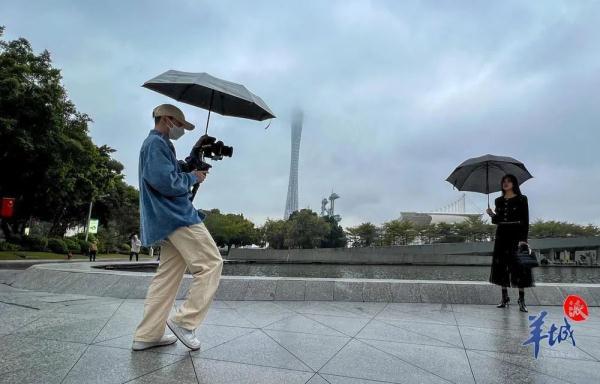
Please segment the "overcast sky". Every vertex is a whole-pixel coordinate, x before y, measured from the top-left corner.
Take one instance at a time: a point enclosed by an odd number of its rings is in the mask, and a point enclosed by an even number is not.
[[[0,25],[6,25],[5,38],[27,37],[36,51],[50,50],[55,66],[62,69],[64,83],[78,109],[92,116],[91,136],[98,145],[107,144],[117,150],[115,157],[125,165],[126,182],[136,186],[139,147],[152,126],[151,109],[170,100],[139,85],[167,69],[203,72],[243,84],[264,99],[278,117],[266,131],[264,123],[213,115],[210,132],[234,147],[234,157],[216,163],[194,202],[199,207],[243,214],[258,223],[283,216],[287,190],[290,149],[290,118],[295,105],[306,112],[300,149],[299,206],[319,210],[321,199],[333,190],[342,196],[335,205],[346,226],[368,221],[379,223],[398,217],[400,211],[432,211],[461,197],[444,179],[464,159],[489,153],[512,156],[524,162],[535,177],[521,187],[529,197],[531,217],[600,224],[599,98],[600,82],[600,2],[590,1],[299,1],[27,1],[5,0],[0,3]],[[200,128],[175,142],[179,157],[184,158],[200,133]],[[207,111],[178,103],[192,122],[203,127]],[[468,193],[467,210],[485,209],[485,195]]]

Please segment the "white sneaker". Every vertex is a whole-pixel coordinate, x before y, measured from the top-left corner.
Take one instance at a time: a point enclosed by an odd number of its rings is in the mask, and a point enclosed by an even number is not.
[[[168,334],[170,335],[164,335],[160,340],[153,342],[135,341],[134,339],[132,346],[132,350],[136,351],[140,351],[156,347],[167,346],[165,345],[170,345],[176,342],[178,338],[174,335]]]
[[[201,345],[195,334],[195,330],[188,330],[177,325],[170,319],[167,320],[167,325],[177,338],[187,347],[192,350],[199,350]]]

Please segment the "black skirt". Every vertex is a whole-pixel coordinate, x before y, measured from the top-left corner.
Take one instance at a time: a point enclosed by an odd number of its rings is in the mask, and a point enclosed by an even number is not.
[[[494,246],[493,257],[489,281],[494,284],[506,287],[520,288],[533,287],[535,284],[531,268],[523,267],[516,262],[516,254],[520,237],[520,230],[519,225],[507,224],[500,224],[497,228]]]

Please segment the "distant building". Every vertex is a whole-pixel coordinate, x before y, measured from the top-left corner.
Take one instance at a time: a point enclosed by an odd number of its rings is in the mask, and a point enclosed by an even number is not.
[[[448,224],[455,224],[463,222],[470,218],[480,218],[482,214],[466,213],[441,213],[437,212],[431,213],[409,212],[401,212],[400,219],[404,221],[408,221],[418,226],[425,226],[431,224],[445,223]]]
[[[431,224],[445,223],[448,224],[456,224],[464,222],[469,218],[481,218],[482,215],[478,213],[466,213],[466,194],[463,193],[460,198],[444,207],[434,212],[401,212],[400,220],[408,221],[418,226],[425,226]]]

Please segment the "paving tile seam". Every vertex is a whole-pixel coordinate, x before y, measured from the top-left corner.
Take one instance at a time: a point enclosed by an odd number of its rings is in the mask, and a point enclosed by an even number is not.
[[[160,351],[160,347],[154,347],[156,348],[151,348],[143,351],[149,353],[168,355],[171,356],[185,356],[185,355],[178,353],[176,353]],[[108,348],[132,351],[131,347],[127,347],[110,345],[90,344],[89,346],[99,347],[104,348]]]
[[[459,325],[458,327],[458,322],[456,318],[456,313],[454,312],[454,308],[452,304],[450,304],[451,311],[452,313],[457,326],[458,331],[463,347],[464,352],[463,352],[467,360],[473,379],[474,383],[477,383],[473,369],[472,365],[465,347],[464,341]]]
[[[312,315],[319,315],[337,317],[349,318],[354,319],[360,318],[361,319],[365,319],[369,318],[370,319],[377,315],[370,315],[366,314],[362,315],[358,315],[352,312],[347,311],[334,306],[334,310],[345,312],[352,316],[326,313],[307,312],[309,310],[305,310],[299,309],[301,310],[287,308],[281,305],[280,308],[294,312],[301,315],[309,314]],[[328,301],[320,301],[319,303],[332,303],[334,302]],[[279,306],[278,303],[272,303],[274,304]],[[311,303],[310,301],[303,303]],[[358,303],[364,303],[362,302],[355,302]],[[352,303],[350,302],[344,302],[347,303]],[[390,304],[389,302],[385,304]]]
[[[91,344],[90,344],[85,347],[83,351],[72,366],[69,369],[62,379],[60,383],[62,384],[68,376],[73,369],[78,363],[88,350],[90,348]],[[94,341],[110,321],[118,311],[125,302],[124,298],[119,305],[115,310],[95,336],[92,338],[92,342]]]
[[[346,348],[349,343],[353,340],[358,340],[354,337],[351,337],[343,346],[324,363],[318,371],[317,369],[317,373],[321,373],[321,369],[323,369],[331,361],[343,350]],[[380,313],[386,309],[389,305],[389,303],[388,303],[382,307],[365,325],[358,330],[356,334],[358,335],[365,327],[369,325],[374,318]]]
[[[352,335],[350,335],[342,331],[336,329],[316,319],[315,319],[308,317],[307,318],[309,319],[316,322],[341,334],[347,337],[353,338],[358,334]],[[355,318],[348,318],[351,319],[357,319]],[[305,316],[305,317],[307,316],[303,315],[301,316]],[[317,314],[316,316],[318,316]]]
[[[51,338],[34,335],[29,336],[24,334],[15,333],[10,335],[11,336],[28,339],[39,339],[58,342],[72,344],[84,346],[89,346],[94,344],[73,341],[62,339]]]
[[[311,367],[302,359],[292,352],[270,335],[263,330],[261,329],[259,331],[268,337],[277,344],[284,349],[295,358],[299,361],[312,372],[317,372],[318,370],[319,369],[315,370]]]
[[[316,372],[309,378],[307,379],[309,380],[305,381],[305,383],[303,384],[306,384],[318,375]],[[329,383],[328,381],[321,377],[324,380],[328,383]]]
[[[40,308],[38,308],[30,306],[19,304],[13,302],[9,302],[3,301],[0,300],[0,304],[1,303],[14,306],[30,309],[36,310],[40,310]]]
[[[327,313],[305,312],[296,311],[297,314],[304,315],[314,315],[327,316],[344,318],[353,319],[371,319],[374,317],[360,316],[350,316],[336,315]]]
[[[340,303],[350,303],[352,302],[331,301],[332,302],[328,302],[330,306],[338,310],[349,313],[355,315],[355,318],[356,317],[360,316],[354,312],[349,311],[343,308],[339,308],[343,305]],[[365,316],[364,317],[374,318],[377,314],[371,315],[364,313],[364,312],[360,314]],[[382,307],[384,308],[388,306],[390,302],[378,302],[380,303],[384,303],[386,304]],[[363,301],[359,302],[354,302],[357,303],[375,303],[373,302],[366,302]],[[380,312],[379,310],[378,313]]]
[[[421,367],[418,365],[409,361],[403,359],[396,355],[379,348],[362,340],[358,339],[356,339],[357,341],[362,343],[381,352],[416,368],[422,371],[426,372],[439,378],[443,380],[444,381],[454,384],[462,384],[460,383],[455,383],[450,380],[443,377],[438,374],[428,370],[428,369]]]
[[[410,331],[414,334],[420,336],[450,345],[454,345],[444,340],[439,339],[430,335],[414,331]],[[381,320],[376,320],[388,325],[404,331],[408,331],[405,328],[392,324],[386,322]],[[446,327],[451,327],[458,328],[458,326],[455,326],[449,325]],[[381,340],[384,341],[389,341],[387,340]],[[378,339],[373,339],[376,340]],[[463,346],[464,348],[464,343]]]
[[[596,357],[585,350],[578,345],[578,346],[575,347],[580,350],[582,352],[590,357],[595,361],[600,362],[600,359],[596,358]]]
[[[255,329],[260,329],[260,327],[254,327],[242,326],[230,325],[226,325],[222,324],[214,323],[203,322],[202,325],[206,325],[223,327],[238,328],[252,329],[257,330]]]
[[[200,384],[197,371],[196,372],[196,368],[193,359],[190,352],[189,354],[188,352],[188,357],[189,357],[196,380],[196,383],[199,384]]]
[[[11,332],[10,332],[5,336],[12,335],[17,335],[19,331],[20,330],[39,320],[42,316],[41,313],[40,315],[35,317],[35,318],[28,322],[18,327]]]
[[[262,327],[251,320],[247,317],[242,314],[236,310],[235,310],[240,316],[250,323],[256,326],[257,329],[261,329]],[[269,326],[279,321],[287,319],[295,315],[293,314],[292,314],[280,319],[278,319],[269,323],[265,325],[264,326],[264,327]]]
[[[465,351],[469,352],[470,351],[486,356],[483,352],[487,352],[503,354],[522,356],[526,356],[531,357],[531,353],[509,352],[505,352],[497,350],[490,350],[474,348],[465,348]],[[545,359],[554,359],[569,360],[587,362],[595,362],[593,363],[599,362],[595,359],[593,360],[587,359],[576,358],[566,357],[560,357],[548,356],[540,355],[540,358]],[[543,352],[543,350],[552,351],[552,349],[545,347],[541,347]]]
[[[322,373],[318,372],[321,378],[325,380],[329,383],[330,383],[327,379],[321,375],[325,375],[338,377],[354,379],[365,380],[386,384],[403,384],[399,382],[381,381],[383,380],[373,379],[366,379],[357,377],[341,375],[337,374],[326,373]]]
[[[135,380],[136,380],[140,378],[154,373],[158,371],[173,365],[180,363],[190,356],[182,356],[182,358],[171,363],[162,366],[156,369],[139,376],[133,378],[126,381],[119,383],[122,384],[128,383]],[[196,379],[198,381],[197,376]]]
[[[254,332],[260,330],[257,328],[247,328],[250,329],[254,329],[254,331],[253,331],[236,336],[233,338],[225,341],[206,349],[202,349],[202,348],[198,351],[192,351],[195,353],[202,353],[223,345],[227,343],[231,342],[240,338],[248,335]],[[191,352],[190,353],[190,357],[194,357]]]
[[[443,345],[430,344],[414,342],[400,341],[390,341],[390,339],[379,339],[360,337],[355,337],[356,340],[366,342],[368,345],[368,341],[386,342],[396,344],[408,345],[413,346],[421,346],[436,347],[449,349],[460,350],[466,350],[466,348],[458,346],[452,345],[447,346]]]
[[[293,372],[308,373],[315,373],[315,371],[311,369],[307,371],[308,370],[301,370],[295,369],[276,366],[248,363],[244,363],[237,361],[228,360],[205,357],[197,356],[192,356],[192,360],[208,360],[224,362],[237,364],[242,365],[255,366],[259,367],[276,369],[280,370],[284,370]]]
[[[565,382],[571,384],[577,384],[579,383],[572,382],[556,376],[546,373],[540,371],[529,367],[524,367],[524,366],[507,361],[500,358],[495,357],[486,355],[479,352],[475,350],[472,351],[486,358],[493,359],[502,363],[516,367],[534,372],[538,374],[539,374],[550,377],[557,380]],[[588,361],[590,360],[585,360]]]
[[[320,333],[313,333],[309,332],[297,331],[282,329],[272,329],[274,328],[268,329],[264,327],[259,330],[289,333],[308,335],[317,336],[342,338],[353,337],[345,334],[337,335],[326,334]],[[337,333],[341,333],[340,331],[336,331]],[[333,331],[333,328],[329,328],[332,329]]]

